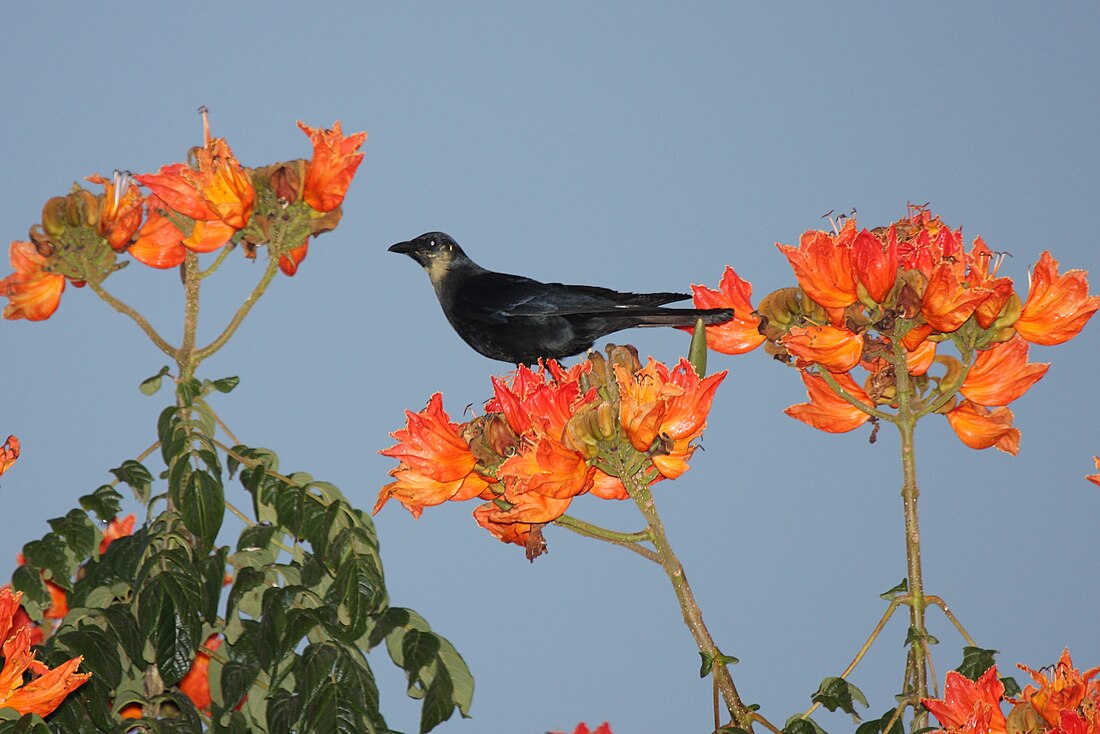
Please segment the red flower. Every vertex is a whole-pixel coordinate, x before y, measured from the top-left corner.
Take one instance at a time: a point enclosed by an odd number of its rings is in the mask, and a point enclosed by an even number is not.
[[[400,443],[378,453],[400,460],[400,465],[389,473],[397,480],[382,488],[372,512],[377,513],[391,497],[397,498],[415,517],[419,517],[424,507],[437,505],[449,500],[466,500],[478,495],[488,487],[488,482],[473,471],[477,460],[442,407],[442,395],[435,392],[424,410],[419,413],[406,412],[407,427],[390,434]]]
[[[505,486],[505,499],[513,502],[519,494],[533,492],[553,499],[564,500],[589,491],[595,468],[589,466],[581,454],[566,447],[562,443],[547,436],[537,438],[533,446],[507,459],[498,469],[497,477]]]
[[[116,172],[112,180],[108,180],[96,173],[85,178],[89,182],[101,184],[106,188],[100,200],[98,231],[107,241],[114,250],[120,252],[125,250],[131,239],[142,223],[142,206],[143,198],[137,186],[133,186],[128,176]]]
[[[13,465],[20,455],[20,444],[18,438],[14,435],[9,435],[4,443],[0,448],[0,475],[2,475]]]
[[[181,264],[186,257],[187,248],[183,245],[184,235],[169,219],[161,214],[161,210],[167,209],[167,205],[154,194],[146,198],[147,218],[138,233],[136,241],[130,246],[129,253],[138,261],[151,267],[163,269],[175,267]]]
[[[780,344],[797,358],[796,365],[800,368],[813,364],[819,364],[834,373],[847,373],[860,362],[863,350],[863,337],[846,329],[826,324],[791,328],[785,337],[780,339]]]
[[[984,288],[964,288],[956,270],[955,263],[945,262],[936,267],[930,279],[922,300],[922,313],[928,325],[937,331],[948,333],[958,330],[970,317],[978,307],[992,295],[992,291]]]
[[[1044,376],[1050,365],[1045,363],[1027,363],[1029,344],[1017,334],[1012,339],[980,352],[961,387],[962,394],[969,400],[980,405],[989,406],[1006,405],[1023,395],[1032,385]]]
[[[367,137],[365,131],[344,137],[339,120],[333,123],[333,129],[325,130],[309,127],[299,120],[298,127],[310,137],[313,145],[313,154],[306,171],[303,198],[308,205],[319,212],[329,212],[340,206],[364,154],[357,151]]]
[[[870,419],[869,413],[852,405],[834,391],[822,377],[803,371],[800,374],[806,387],[810,402],[791,406],[784,411],[789,416],[820,430],[833,433],[850,432]],[[870,397],[855,382],[849,373],[832,375],[836,382],[851,396],[869,409],[873,406]]]
[[[878,303],[884,302],[894,287],[898,266],[898,255],[896,237],[890,237],[884,242],[864,228],[855,238],[852,244],[853,262],[856,277],[872,300]]]
[[[49,272],[46,267],[47,259],[40,254],[30,242],[12,241],[9,254],[10,262],[15,272],[0,281],[0,295],[11,299],[3,311],[3,318],[12,320],[24,318],[33,321],[45,320],[51,316],[57,308],[65,285],[65,276]]]
[[[979,450],[994,447],[1009,454],[1016,455],[1019,449],[1020,431],[1012,426],[1013,415],[1011,410],[1006,407],[999,407],[992,410],[965,399],[955,408],[945,414],[951,426],[964,444],[971,448]]]
[[[30,631],[27,626],[20,627],[9,636],[22,593],[14,593],[9,589],[2,589],[0,593],[0,638],[5,640],[2,647],[4,659],[3,667],[0,671],[0,708],[12,708],[23,714],[31,713],[46,716],[59,706],[66,696],[87,681],[91,674],[75,672],[83,658],[73,658],[51,670],[44,664],[36,659],[31,649]],[[33,676],[29,679],[25,678],[29,672]]]
[[[827,309],[844,309],[857,301],[857,288],[852,261],[851,241],[855,234],[855,220],[848,220],[839,236],[820,231],[808,231],[803,234],[798,248],[776,243],[787,258],[803,291],[814,301]]]
[[[1085,698],[1090,679],[1100,672],[1100,667],[1089,669],[1082,674],[1073,665],[1068,649],[1064,649],[1060,659],[1053,667],[1037,671],[1021,664],[1017,666],[1028,673],[1041,687],[1037,690],[1030,684],[1024,689],[1022,696],[1040,715],[1050,726],[1057,726],[1061,720],[1060,712],[1076,710]]]
[[[190,699],[197,709],[204,712],[209,712],[212,700],[211,695],[209,677],[210,652],[216,651],[220,646],[222,640],[219,634],[212,634],[197,653],[188,672],[178,683],[178,688]]]
[[[760,345],[766,338],[759,331],[760,318],[752,314],[754,310],[751,302],[752,288],[751,283],[740,278],[731,267],[726,266],[718,290],[712,290],[704,286],[692,285],[694,307],[699,309],[720,308],[733,308],[735,317],[725,323],[706,327],[706,335],[709,348],[725,354],[741,354],[751,351]],[[690,332],[693,328],[685,327],[684,330]]]
[[[295,275],[299,265],[305,258],[308,252],[309,243],[307,238],[304,242],[296,247],[291,249],[280,256],[279,263],[279,268],[285,275],[290,276]]]
[[[947,733],[964,732],[968,734],[1004,734],[1007,729],[1006,719],[1000,707],[1004,692],[1004,686],[999,679],[994,665],[974,682],[956,671],[947,671],[943,699],[923,699],[922,703],[937,719]]]
[[[135,514],[131,514],[120,520],[116,517],[111,520],[104,531],[99,548],[100,555],[104,554],[109,546],[115,539],[132,535],[136,519]]]
[[[1071,270],[1059,276],[1059,266],[1048,251],[1044,251],[1032,274],[1029,293],[1020,316],[1015,325],[1018,333],[1031,343],[1042,345],[1053,345],[1060,344],[1076,336],[1100,307],[1100,296],[1088,296],[1087,272],[1080,270]]]

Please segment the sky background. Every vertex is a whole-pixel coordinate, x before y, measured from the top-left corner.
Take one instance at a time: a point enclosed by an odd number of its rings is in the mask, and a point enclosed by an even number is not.
[[[483,266],[535,277],[642,291],[716,285],[727,263],[753,283],[757,298],[794,280],[774,242],[795,243],[803,230],[828,227],[822,214],[855,210],[868,228],[901,218],[907,202],[928,202],[948,223],[1012,255],[1002,269],[1025,292],[1028,269],[1046,248],[1067,268],[1089,269],[1100,292],[1096,213],[1100,198],[1099,5],[1006,3],[589,3],[121,3],[18,3],[7,9],[0,36],[1,226],[6,239],[24,239],[45,201],[92,172],[153,171],[201,142],[200,104],[246,166],[310,155],[296,122],[370,132],[339,229],[316,240],[295,278],[278,278],[227,348],[203,365],[201,377],[241,376],[240,388],[213,404],[243,442],[275,449],[285,470],[302,470],[338,485],[360,507],[371,507],[394,462],[376,453],[435,390],[455,419],[490,395],[489,377],[508,369],[469,350],[448,327],[421,269],[385,248],[427,230],[447,230]],[[905,575],[897,436],[885,425],[873,447],[866,428],[840,436],[815,431],[781,413],[805,397],[797,375],[758,352],[738,357],[711,355],[711,370],[728,369],[690,473],[656,488],[656,501],[718,645],[742,661],[732,670],[741,694],[777,723],[804,709],[821,679],[844,669],[886,607],[879,597]],[[376,517],[392,604],[416,609],[463,654],[477,680],[471,719],[449,721],[439,731],[538,733],[609,720],[616,734],[710,731],[710,689],[668,581],[658,568],[621,549],[549,527],[550,554],[532,563],[473,524],[473,503],[429,509],[418,522],[393,502]],[[1023,437],[1019,457],[964,448],[941,417],[926,418],[916,431],[926,591],[943,597],[981,646],[999,649],[1001,670],[1054,663],[1067,644],[1081,668],[1099,664],[1097,554],[1100,490],[1084,480],[1100,450],[1095,379],[1100,323],[1063,347],[1032,349],[1031,359],[1053,363],[1048,375],[1012,406]],[[167,393],[146,398],[136,387],[166,360],[128,320],[84,290],[68,288],[56,314],[44,323],[2,323],[0,433],[18,433],[25,453],[0,487],[0,577],[8,577],[20,547],[151,443]],[[132,264],[106,284],[172,337],[181,329],[182,295],[177,274]],[[898,615],[852,679],[871,698],[871,718],[890,707],[902,679],[906,622]],[[258,277],[261,267],[235,255],[204,288],[199,340],[214,337]],[[390,727],[414,732],[420,708],[404,696],[403,678],[381,650],[371,657]],[[583,497],[570,514],[623,531],[642,527],[633,506]],[[685,333],[649,329],[615,336],[666,362],[687,352]],[[929,615],[938,676],[959,663],[963,641],[934,609]],[[846,714],[817,717],[830,732],[855,728]]]

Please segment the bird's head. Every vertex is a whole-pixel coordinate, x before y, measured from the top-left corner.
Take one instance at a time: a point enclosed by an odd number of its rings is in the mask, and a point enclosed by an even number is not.
[[[455,262],[468,260],[456,241],[444,232],[428,232],[408,241],[396,243],[387,249],[391,252],[406,254],[422,266],[428,273],[432,281],[436,281],[449,271]]]

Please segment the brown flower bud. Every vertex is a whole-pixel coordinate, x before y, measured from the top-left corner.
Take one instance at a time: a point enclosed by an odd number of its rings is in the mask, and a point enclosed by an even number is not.
[[[606,348],[608,355],[610,366],[610,372],[614,373],[615,367],[620,364],[629,374],[633,374],[638,371],[641,367],[637,349],[631,345],[618,345],[608,344]]]
[[[920,313],[924,291],[927,285],[927,278],[917,270],[909,270],[900,274],[902,284],[897,292],[895,307],[897,311],[903,318],[912,319]]]
[[[45,233],[41,225],[33,225],[29,231],[29,238],[39,255],[45,257],[49,257],[53,255],[56,249],[53,243]]]
[[[603,355],[597,351],[593,351],[588,354],[588,360],[591,366],[591,369],[587,376],[589,382],[589,386],[599,389],[607,384],[609,374],[607,362]]]
[[[53,197],[46,202],[43,208],[42,215],[42,227],[46,234],[53,237],[60,236],[63,232],[66,226],[66,206],[67,202],[66,197]]]
[[[1035,734],[1046,731],[1049,727],[1032,705],[1024,700],[1015,705],[1006,718],[1006,730],[1008,734]]]
[[[75,227],[94,227],[98,224],[100,207],[99,201],[95,195],[82,188],[78,188],[66,197],[66,220],[69,225]]]

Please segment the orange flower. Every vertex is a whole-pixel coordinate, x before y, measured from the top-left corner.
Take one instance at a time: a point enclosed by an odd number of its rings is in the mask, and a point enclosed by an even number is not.
[[[105,191],[100,201],[98,231],[107,241],[114,250],[120,252],[125,250],[131,239],[142,223],[142,208],[143,198],[138,187],[132,185],[129,176],[116,172],[112,180],[108,180],[97,174],[86,177],[86,181],[104,185]]]
[[[4,443],[0,448],[0,475],[2,475],[13,465],[20,455],[20,444],[18,438],[14,435],[9,435]]]
[[[707,342],[710,349],[727,354],[742,354],[751,351],[760,345],[766,338],[758,330],[760,319],[752,314],[754,310],[751,302],[752,288],[751,283],[740,278],[731,267],[726,266],[718,290],[712,290],[704,286],[692,285],[694,307],[699,309],[718,308],[733,308],[735,317],[725,323],[706,327]],[[684,327],[684,331],[693,331],[688,327]]]
[[[618,477],[610,476],[598,468],[592,478],[592,486],[590,490],[591,495],[595,496],[601,499],[612,500],[622,500],[629,499],[629,495],[622,481]],[[1096,476],[1100,478],[1100,474]]]
[[[340,206],[364,154],[357,151],[367,137],[366,131],[344,137],[339,120],[333,123],[333,129],[325,130],[309,127],[299,120],[298,127],[310,137],[313,145],[313,154],[306,171],[303,198],[308,205],[318,212],[329,212]]]
[[[1013,413],[1006,406],[992,409],[965,400],[946,414],[951,426],[964,444],[971,448],[979,450],[994,447],[1009,454],[1016,455],[1019,449],[1020,431],[1012,427]]]
[[[131,514],[121,520],[116,517],[111,520],[104,531],[99,548],[100,555],[104,554],[109,546],[115,539],[132,535],[136,519],[135,514]]]
[[[871,417],[868,413],[852,405],[834,391],[822,377],[803,371],[800,374],[805,385],[810,402],[790,406],[784,412],[789,416],[820,430],[833,433],[841,433],[853,430],[867,421]],[[851,396],[870,409],[873,403],[864,390],[857,385],[849,373],[832,375],[836,382]]]
[[[540,437],[532,447],[509,458],[498,468],[497,477],[505,486],[505,499],[513,502],[518,494],[532,492],[555,499],[564,500],[586,492],[590,489],[595,468],[589,466],[581,454],[548,437]]]
[[[1064,649],[1060,659],[1053,667],[1037,671],[1021,664],[1017,666],[1028,673],[1041,687],[1037,690],[1030,683],[1022,693],[1022,698],[1030,704],[1048,724],[1055,726],[1060,723],[1060,711],[1077,709],[1084,699],[1088,688],[1088,681],[1100,671],[1100,667],[1089,669],[1083,674],[1074,668],[1068,649]]]
[[[620,392],[620,422],[628,438],[637,450],[650,453],[651,460],[662,476],[671,479],[679,477],[689,468],[687,461],[696,449],[691,443],[702,434],[716,389],[726,376],[725,370],[700,379],[688,361],[683,358],[672,370],[650,358],[646,366],[632,375],[621,365],[614,365]]]
[[[985,406],[1006,405],[1021,396],[1036,382],[1043,377],[1050,365],[1046,363],[1027,363],[1029,345],[1021,336],[1015,335],[1012,339],[980,352],[961,387],[962,394],[970,401]]]
[[[280,256],[279,263],[279,268],[285,275],[290,276],[295,275],[299,265],[305,258],[308,252],[309,243],[307,238],[304,242],[296,247],[291,249]]]
[[[937,350],[935,342],[924,341],[915,350],[907,351],[906,357],[907,371],[911,374],[917,376],[924,375],[934,362]]]
[[[848,220],[839,236],[820,231],[808,231],[803,234],[798,248],[776,243],[787,258],[803,291],[814,301],[827,309],[844,309],[857,301],[857,288],[852,261],[851,239],[855,236],[855,220]]]
[[[1021,314],[1015,325],[1018,333],[1031,343],[1042,345],[1058,345],[1077,335],[1092,316],[1100,307],[1100,296],[1088,296],[1087,272],[1080,270],[1071,270],[1060,276],[1058,263],[1048,251],[1044,251],[1031,276],[1030,290]]]
[[[147,187],[171,209],[197,221],[220,221],[234,230],[245,227],[251,214],[255,194],[250,180],[224,140],[216,137],[205,147],[195,149],[195,167],[177,163],[162,167],[157,173],[135,176],[136,180]]]
[[[57,308],[65,285],[65,276],[48,272],[46,268],[47,259],[38,253],[33,244],[29,242],[12,241],[9,254],[10,261],[15,272],[0,281],[0,295],[11,299],[3,311],[3,318],[12,320],[23,318],[33,321],[45,320],[51,316]]]
[[[956,671],[947,671],[943,699],[921,699],[924,706],[933,714],[948,733],[963,732],[967,734],[1004,734],[1007,730],[1007,723],[1000,706],[1004,693],[1004,685],[998,678],[995,666],[989,669],[974,682]]]
[[[779,340],[781,345],[797,358],[796,365],[800,368],[813,364],[819,364],[834,373],[846,373],[859,364],[863,350],[863,337],[847,329],[826,324],[791,328],[787,334]]]
[[[7,637],[22,594],[4,588],[0,594],[0,638],[7,638],[3,645],[4,664],[0,674],[0,708],[12,708],[23,714],[31,713],[46,716],[59,706],[67,695],[87,681],[90,675],[75,672],[83,658],[79,657],[70,660],[51,670],[44,664],[36,659],[31,649],[30,632],[27,626],[19,627],[11,637]],[[34,675],[29,681],[25,680],[28,671]]]
[[[881,304],[894,288],[898,265],[898,255],[896,238],[890,237],[884,242],[864,228],[855,238],[852,244],[853,262],[856,278],[873,301]]]
[[[185,260],[187,250],[183,244],[184,236],[176,226],[166,217],[161,214],[161,210],[167,208],[167,204],[154,194],[146,197],[147,218],[138,233],[136,241],[130,246],[129,253],[138,261],[151,267],[163,269],[176,267]]]
[[[1096,474],[1090,475],[1085,476],[1089,481],[1095,484],[1100,485],[1100,473]],[[1094,462],[1097,470],[1100,470],[1100,457],[1094,456]]]
[[[197,709],[204,712],[209,712],[212,701],[209,684],[209,676],[210,652],[215,651],[219,648],[222,641],[218,634],[212,634],[197,653],[188,672],[178,683],[178,688],[190,699]]]
[[[473,471],[477,461],[442,407],[442,395],[435,392],[424,410],[419,413],[406,412],[407,427],[390,434],[400,443],[378,453],[400,460],[400,465],[389,473],[397,480],[382,488],[372,512],[377,513],[391,497],[395,497],[416,517],[420,517],[423,507],[437,505],[449,500],[461,501],[479,495],[488,487],[488,482]]]
[[[527,546],[531,531],[535,525],[551,522],[564,514],[573,498],[555,499],[531,491],[517,496],[509,509],[504,510],[493,501],[478,506],[472,513],[477,523],[503,542],[523,546]]]
[[[955,263],[945,262],[936,267],[932,274],[922,300],[922,313],[926,322],[935,330],[946,333],[954,332],[965,323],[979,306],[992,295],[992,291],[985,288],[964,288],[956,271]]]

